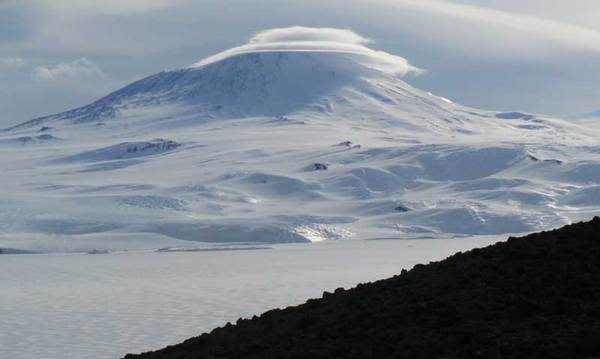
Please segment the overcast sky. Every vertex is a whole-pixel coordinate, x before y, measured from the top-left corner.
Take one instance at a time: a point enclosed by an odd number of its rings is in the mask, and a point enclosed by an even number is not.
[[[600,1],[594,0],[319,0],[0,0],[0,127],[18,123],[34,117],[62,111],[85,104],[136,79],[167,69],[191,65],[205,57],[244,43],[256,32],[270,28],[297,25],[346,28],[373,40],[370,47],[401,56],[427,73],[407,80],[421,88],[470,106],[501,110],[519,110],[564,116],[600,109]]]

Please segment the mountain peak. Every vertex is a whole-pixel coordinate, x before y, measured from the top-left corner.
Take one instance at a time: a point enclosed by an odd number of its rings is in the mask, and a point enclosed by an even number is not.
[[[247,44],[224,51],[185,68],[158,73],[135,82],[87,106],[59,114],[30,121],[17,127],[25,127],[52,120],[68,120],[75,123],[100,121],[117,117],[120,112],[128,109],[176,104],[195,107],[194,111],[200,115],[211,118],[259,116],[281,116],[294,112],[309,109],[315,104],[320,107],[319,100],[337,94],[340,89],[352,87],[364,87],[364,78],[385,78],[394,82],[401,76],[422,72],[404,58],[368,48],[368,40],[348,30],[321,28],[292,27],[265,31],[251,38]],[[409,86],[399,81],[403,87]]]

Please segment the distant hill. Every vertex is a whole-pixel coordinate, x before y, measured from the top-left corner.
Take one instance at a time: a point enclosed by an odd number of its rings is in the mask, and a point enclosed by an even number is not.
[[[596,110],[598,111],[593,111],[579,116],[579,117],[586,118],[600,118],[600,110]]]
[[[310,300],[305,304],[280,310],[276,309],[249,320],[242,320],[185,342],[156,352],[137,355],[127,355],[125,359],[249,358],[600,358],[600,217],[589,222],[571,225],[549,232],[544,232],[455,255],[440,262],[417,266],[390,279],[361,285],[349,290],[338,289],[333,293],[324,293],[323,298]]]

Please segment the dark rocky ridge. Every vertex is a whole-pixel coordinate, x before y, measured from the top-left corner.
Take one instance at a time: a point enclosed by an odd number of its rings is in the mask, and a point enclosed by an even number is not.
[[[350,290],[339,289],[299,306],[273,310],[250,320],[239,320],[236,325],[229,324],[210,333],[158,351],[137,355],[127,355],[126,359],[248,358],[591,358],[600,358],[600,217],[590,222],[575,224],[550,232],[544,232],[455,255],[443,261],[418,266],[390,279],[360,285]]]

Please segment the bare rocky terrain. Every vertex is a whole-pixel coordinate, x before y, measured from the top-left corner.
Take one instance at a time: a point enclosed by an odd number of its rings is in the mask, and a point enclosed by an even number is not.
[[[248,358],[594,358],[600,357],[600,234],[600,217],[589,222],[570,225],[557,230],[516,238],[484,248],[456,254],[442,261],[415,267],[389,279],[360,285],[350,290],[338,289],[331,293],[324,293],[322,299],[312,299],[300,306],[272,310],[252,319],[245,319],[159,351],[136,355],[128,354],[125,359]]]

